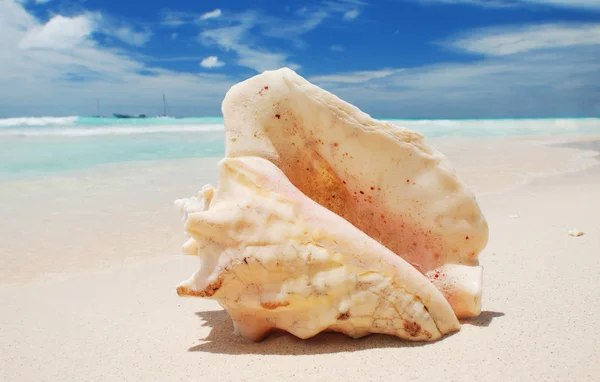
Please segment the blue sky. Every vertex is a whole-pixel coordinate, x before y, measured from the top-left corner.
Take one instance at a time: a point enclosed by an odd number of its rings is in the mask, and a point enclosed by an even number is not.
[[[220,103],[231,85],[263,71],[287,66],[314,83],[330,91],[376,117],[439,118],[600,116],[600,0],[384,0],[367,2],[362,0],[285,1],[148,1],[142,2],[107,0],[0,0],[0,117],[96,114],[96,100],[100,101],[101,113],[160,113],[162,92],[167,95],[171,114],[183,116],[220,116]]]

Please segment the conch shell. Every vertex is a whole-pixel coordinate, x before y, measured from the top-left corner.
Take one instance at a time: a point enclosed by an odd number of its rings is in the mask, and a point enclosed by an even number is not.
[[[302,338],[308,338],[324,330],[339,331],[355,338],[372,333],[384,333],[415,340],[435,340],[445,334],[459,329],[459,323],[444,296],[416,269],[345,220],[303,195],[272,162],[258,157],[224,158],[220,163],[220,178],[218,191],[214,195],[207,210],[200,212],[203,203],[180,201],[187,215],[186,229],[196,242],[202,263],[201,269],[191,278],[178,286],[177,292],[181,295],[215,298],[228,311],[238,332],[249,339],[258,340],[273,329],[282,329]],[[199,200],[209,200],[208,187]]]
[[[395,334],[404,338],[420,340],[433,339],[458,328],[457,318],[478,316],[481,310],[482,276],[478,255],[488,242],[488,227],[473,195],[455,173],[446,157],[425,143],[423,136],[392,124],[375,120],[355,107],[310,83],[286,68],[263,73],[232,87],[223,101],[226,135],[226,158],[221,163],[220,183],[217,190],[206,186],[198,198],[178,201],[187,216],[186,230],[192,237],[183,248],[187,253],[200,253],[203,263],[201,271],[177,290],[180,294],[208,296],[206,287],[220,285],[212,296],[228,310],[242,335],[256,340],[273,327],[285,330],[304,338],[324,330],[338,330],[355,337],[372,332]],[[380,296],[357,279],[372,272],[378,286],[386,284],[385,295],[422,306],[428,313],[401,310],[403,305],[386,300],[389,307],[383,315],[369,308]],[[244,285],[254,288],[239,295],[241,285],[226,283],[241,257],[247,261],[263,257],[280,265],[261,268],[246,266]],[[312,253],[312,247],[318,248],[327,265],[323,271],[312,271],[304,259],[299,263],[284,253]],[[309,233],[300,235],[280,221],[280,207],[292,214],[291,221]],[[318,290],[320,300],[310,299],[314,276],[326,286]],[[258,230],[271,239],[250,245],[256,238],[247,232]],[[366,291],[374,295],[364,301],[364,307],[353,297]],[[288,289],[288,283],[299,278],[307,282]],[[335,316],[346,317],[346,310],[354,320],[330,321]],[[274,205],[261,204],[264,195],[269,195]],[[380,317],[391,317],[382,332]],[[403,330],[405,321],[420,331]],[[253,212],[241,209],[241,205],[259,209]],[[253,305],[256,301],[267,301],[267,306]],[[289,305],[268,309],[278,302]],[[262,210],[262,217],[247,217]],[[447,305],[452,309],[452,320],[448,318]],[[380,273],[379,265],[393,273]],[[291,296],[302,296],[303,305]],[[397,279],[395,271],[407,278]],[[219,214],[210,211],[218,207]]]

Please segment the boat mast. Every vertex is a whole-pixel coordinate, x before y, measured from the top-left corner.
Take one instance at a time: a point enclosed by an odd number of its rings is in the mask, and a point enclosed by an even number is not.
[[[163,116],[167,117],[165,116],[167,116],[166,104],[166,100],[164,92],[163,94]]]

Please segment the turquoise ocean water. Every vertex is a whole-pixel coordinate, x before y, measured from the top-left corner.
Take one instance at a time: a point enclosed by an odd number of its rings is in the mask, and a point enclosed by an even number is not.
[[[128,119],[77,117],[47,117],[43,118],[18,118],[0,119],[0,180],[7,180],[49,175],[82,170],[104,164],[151,160],[222,156],[224,152],[224,130],[222,118],[162,118]],[[465,137],[504,137],[543,134],[600,134],[600,118],[562,119],[426,120],[404,119],[385,119],[394,123],[422,133],[429,138],[448,136]]]

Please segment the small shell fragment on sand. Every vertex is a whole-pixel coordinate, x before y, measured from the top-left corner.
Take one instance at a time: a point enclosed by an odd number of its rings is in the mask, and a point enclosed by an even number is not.
[[[580,231],[576,229],[573,229],[568,232],[568,234],[571,236],[578,237],[584,235],[584,232]]]

